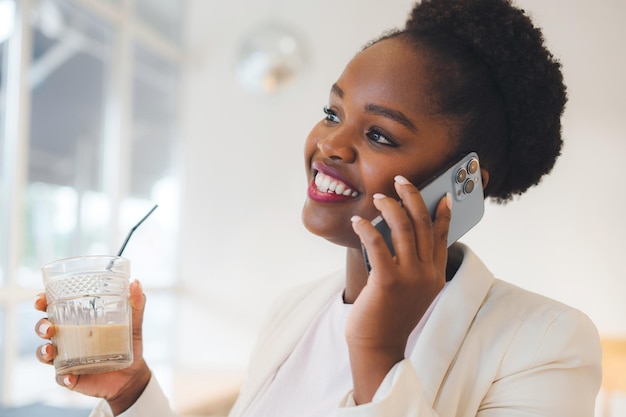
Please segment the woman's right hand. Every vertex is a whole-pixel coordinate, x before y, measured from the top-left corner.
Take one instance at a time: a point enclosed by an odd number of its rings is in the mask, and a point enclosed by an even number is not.
[[[80,375],[56,375],[57,384],[89,396],[104,398],[109,404],[115,416],[122,413],[135,403],[149,382],[151,373],[142,356],[142,326],[145,303],[145,297],[140,282],[136,280],[130,284],[130,293],[129,298],[132,310],[133,357],[134,361],[130,367],[117,371],[96,374]],[[54,326],[47,318],[43,318],[36,324],[36,332],[40,338],[50,340],[54,333]],[[36,355],[41,363],[53,364],[54,356],[54,348],[50,342],[39,346]],[[42,293],[37,296],[35,303],[35,309],[45,312],[47,307],[46,295]]]

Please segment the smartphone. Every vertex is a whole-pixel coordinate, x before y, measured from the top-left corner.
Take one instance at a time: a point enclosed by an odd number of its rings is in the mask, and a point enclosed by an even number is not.
[[[453,200],[450,226],[448,236],[448,247],[454,243],[480,221],[484,212],[484,195],[478,156],[474,151],[456,159],[418,187],[431,216],[434,220],[436,207],[447,192],[451,193]],[[371,222],[383,236],[392,256],[396,256],[391,239],[391,231],[386,222],[380,215]],[[365,246],[362,247],[368,274],[371,269]]]

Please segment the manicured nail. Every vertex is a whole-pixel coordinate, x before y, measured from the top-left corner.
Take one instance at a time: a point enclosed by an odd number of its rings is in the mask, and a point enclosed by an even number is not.
[[[385,195],[381,193],[375,193],[373,196],[374,199],[382,199],[386,198],[386,195]]]
[[[398,175],[394,177],[395,182],[399,184],[404,185],[410,184],[410,183],[404,176]]]
[[[43,293],[39,293],[35,296],[34,305],[36,309],[37,307],[37,306],[42,298],[43,298],[44,294]]]
[[[43,335],[47,334],[47,332],[50,327],[49,323],[44,323],[46,322],[42,323],[41,323],[38,329],[39,333]]]
[[[42,345],[40,348],[41,355],[45,357],[46,355],[47,357],[47,345]]]
[[[356,215],[355,215],[351,217],[351,220],[353,223],[358,221],[362,219],[360,216]]]
[[[140,281],[136,279],[131,283],[131,285],[137,286],[141,293],[143,293],[143,287]]]
[[[450,209],[451,211],[452,207],[452,202],[453,204],[452,196],[450,192],[447,192],[445,198],[446,196],[446,204],[449,210]]]
[[[69,376],[65,376],[63,379],[63,381],[64,385],[69,386],[71,385],[71,381]]]

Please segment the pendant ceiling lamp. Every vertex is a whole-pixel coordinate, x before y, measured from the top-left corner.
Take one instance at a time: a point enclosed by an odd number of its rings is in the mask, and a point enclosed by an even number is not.
[[[244,39],[238,52],[235,71],[237,79],[244,88],[252,92],[269,94],[273,93],[287,85],[296,77],[303,68],[305,63],[304,53],[302,44],[295,32],[285,25],[274,21],[270,21],[249,33]]]

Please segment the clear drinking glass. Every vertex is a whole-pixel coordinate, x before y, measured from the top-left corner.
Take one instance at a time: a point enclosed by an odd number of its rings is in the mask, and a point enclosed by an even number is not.
[[[125,258],[118,256],[83,256],[58,260],[42,267],[42,271],[48,305],[47,311],[49,319],[55,327],[52,342],[55,347],[55,354],[54,364],[57,374],[88,374],[122,369],[131,365],[133,358],[132,349],[131,310],[128,300],[129,290],[130,262]]]

